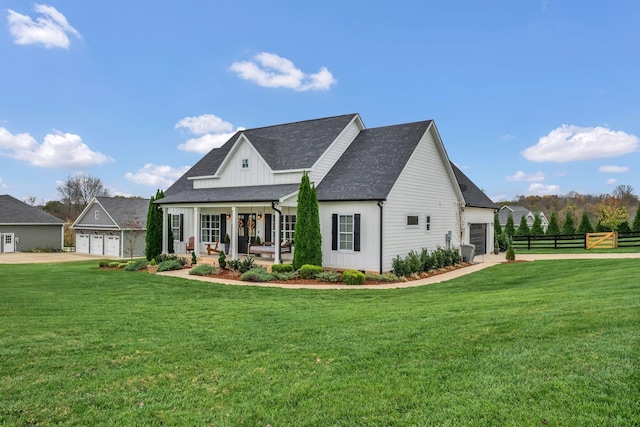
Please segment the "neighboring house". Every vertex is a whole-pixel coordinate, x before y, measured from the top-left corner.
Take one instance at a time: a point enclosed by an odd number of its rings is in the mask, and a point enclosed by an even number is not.
[[[499,209],[498,214],[500,224],[504,228],[508,219],[509,213],[511,213],[514,222],[514,226],[517,230],[523,216],[525,216],[529,228],[531,228],[535,219],[535,213],[519,205],[504,205]],[[544,213],[542,212],[538,212],[541,220],[542,229],[546,232],[549,222]]]
[[[175,252],[183,252],[190,237],[194,237],[195,253],[203,253],[207,244],[215,244],[228,233],[231,239],[230,256],[234,259],[248,251],[250,242],[258,235],[262,241],[272,241],[276,247],[275,263],[281,262],[279,247],[286,241],[293,242],[294,252],[297,193],[302,175],[306,171],[317,189],[322,240],[323,267],[383,272],[391,270],[393,257],[404,256],[410,251],[455,246],[469,242],[469,236],[481,228],[485,231],[484,240],[478,239],[480,252],[493,250],[493,215],[497,207],[450,162],[434,122],[428,121],[366,129],[358,113],[239,131],[222,146],[209,152],[166,191],[164,198],[155,202],[164,210],[164,224],[171,224],[173,235],[183,237],[174,241]],[[163,232],[163,253],[168,251],[168,227]],[[465,182],[458,183],[457,172]]]
[[[0,252],[31,251],[35,249],[62,250],[64,245],[64,226],[65,222],[35,207],[30,206],[8,195],[0,195]]]
[[[76,252],[81,253],[123,258],[145,256],[146,220],[150,199],[113,197],[94,197],[71,226],[75,230]]]

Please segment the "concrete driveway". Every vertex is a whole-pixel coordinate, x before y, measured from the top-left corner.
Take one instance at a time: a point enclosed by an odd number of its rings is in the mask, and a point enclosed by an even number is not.
[[[0,264],[14,264],[37,263],[51,263],[75,261],[88,260],[96,260],[105,259],[105,256],[97,255],[80,254],[73,252],[45,253],[17,252],[12,253],[0,253]]]

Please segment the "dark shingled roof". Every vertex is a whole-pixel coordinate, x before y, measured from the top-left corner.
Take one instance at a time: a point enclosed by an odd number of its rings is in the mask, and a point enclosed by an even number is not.
[[[317,187],[318,201],[345,200],[384,200],[387,196],[410,157],[432,122],[426,121],[368,129],[361,132]]]
[[[64,221],[49,214],[37,208],[30,206],[23,202],[18,200],[11,196],[7,195],[0,195],[0,224],[50,224],[59,225],[64,224]]]
[[[119,228],[125,229],[129,228],[127,223],[131,221],[135,221],[139,223],[141,229],[146,229],[146,222],[150,199],[113,197],[97,197],[96,200],[100,204],[116,223]]]
[[[232,202],[263,202],[274,201],[279,199],[298,190],[300,184],[283,184],[279,185],[250,186],[244,187],[230,187],[197,189],[187,190],[167,196],[154,203],[168,204],[198,202],[215,202],[219,203]]]
[[[191,189],[193,184],[188,180],[189,177],[214,175],[241,134],[245,135],[271,168],[275,170],[310,169],[357,114],[344,115],[246,130],[237,132],[220,148],[213,149],[164,192],[167,197]]]
[[[465,202],[465,206],[472,207],[498,209],[498,206],[478,187],[454,164],[450,162],[459,186],[462,192]]]

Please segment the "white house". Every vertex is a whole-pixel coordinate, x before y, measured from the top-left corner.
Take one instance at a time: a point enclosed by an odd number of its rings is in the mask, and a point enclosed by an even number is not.
[[[504,205],[499,209],[498,214],[499,221],[503,229],[507,222],[509,214],[511,214],[516,230],[521,222],[521,218],[524,216],[528,226],[531,228],[535,219],[535,214],[525,207],[518,205]],[[543,212],[538,212],[541,222],[542,229],[546,232],[549,222],[547,218]]]
[[[114,197],[94,197],[71,226],[75,231],[76,252],[81,253],[123,258],[144,256],[145,251],[146,220],[150,199]]]
[[[230,255],[233,259],[249,251],[249,245],[258,235],[262,241],[275,242],[275,263],[281,262],[280,247],[284,241],[293,242],[294,252],[297,193],[302,174],[306,171],[317,190],[322,237],[323,265],[329,268],[384,272],[390,270],[393,258],[413,250],[455,246],[474,240],[477,254],[493,250],[493,216],[497,206],[450,162],[434,122],[429,121],[366,129],[358,113],[239,131],[222,146],[209,152],[165,192],[165,197],[155,202],[164,212],[163,252],[167,252],[169,226],[174,236],[184,236],[174,241],[175,252],[184,252],[190,237],[194,240],[195,252],[199,254],[228,234],[231,240]]]

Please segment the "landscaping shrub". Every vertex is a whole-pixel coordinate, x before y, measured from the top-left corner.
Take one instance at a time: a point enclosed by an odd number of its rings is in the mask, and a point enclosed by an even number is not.
[[[171,259],[162,262],[158,264],[158,272],[174,270],[178,270],[182,269],[183,265],[176,259]]]
[[[233,260],[226,261],[226,266],[230,269],[237,272],[238,271],[239,271],[241,264],[241,260],[237,259],[235,260],[231,259]]]
[[[123,269],[129,265],[129,262],[119,262],[117,266],[119,267],[117,268],[123,268]]]
[[[314,265],[308,264],[304,264],[299,270],[300,277],[303,279],[314,279],[318,273],[322,272],[323,271],[322,267]]]
[[[293,272],[294,268],[292,264],[273,264],[271,268],[271,272],[274,273],[278,273]]]
[[[111,261],[109,260],[100,260],[99,263],[99,267],[101,268],[108,267],[108,266]]]
[[[516,259],[514,247],[510,245],[506,253],[506,260],[509,261],[513,261]]]
[[[241,260],[240,259],[227,261],[226,264],[231,270],[241,273],[245,273],[255,267],[254,262],[254,257],[248,257]]]
[[[225,252],[223,251],[221,251],[218,258],[218,263],[220,268],[222,269],[226,268],[227,264]]]
[[[407,255],[405,261],[409,270],[409,274],[418,273],[422,271],[422,262],[420,257],[417,252],[411,250]]]
[[[452,265],[456,265],[461,263],[462,261],[462,257],[460,251],[459,252],[458,248],[452,247],[450,250],[450,251],[452,255]]]
[[[342,275],[342,282],[348,285],[358,285],[363,284],[365,280],[365,276],[362,272],[355,270],[345,270]]]
[[[281,281],[286,281],[293,280],[299,277],[299,273],[295,271],[277,272],[275,274],[272,270],[272,275],[277,279]]]
[[[119,267],[119,264],[121,264],[117,261],[112,261],[108,263],[108,267],[112,268]]]
[[[139,259],[137,259],[130,262],[129,263],[125,268],[126,271],[138,271],[142,270],[146,268],[148,264],[147,260],[143,258]]]
[[[324,271],[320,272],[315,275],[316,279],[317,279],[324,282],[337,282],[340,280],[340,276],[338,272],[334,270],[330,270],[332,271]]]
[[[155,258],[157,263],[160,264],[167,261],[174,261],[178,262],[181,266],[185,266],[187,263],[187,258],[185,257],[179,257],[173,254],[165,255],[167,254],[160,254],[159,256]],[[163,270],[158,270],[161,271]]]
[[[392,273],[386,273],[384,274],[365,274],[365,280],[370,281],[391,282],[397,282],[401,279],[399,277]]]
[[[420,255],[421,266],[421,270],[424,271],[428,271],[432,269],[432,258],[429,253],[427,249],[428,248],[422,248]]]
[[[410,275],[410,268],[408,264],[404,259],[398,255],[392,259],[392,271],[396,276],[401,277],[405,277]]]
[[[189,270],[188,274],[193,275],[206,276],[214,273],[215,269],[212,265],[208,264],[201,264]]]
[[[272,280],[276,277],[271,274],[263,267],[254,267],[244,272],[241,276],[241,280],[245,281],[258,282],[267,282]]]

